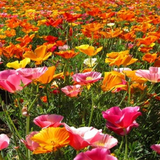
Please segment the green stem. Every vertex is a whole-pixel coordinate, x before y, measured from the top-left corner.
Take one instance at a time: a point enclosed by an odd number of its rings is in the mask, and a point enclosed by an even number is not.
[[[30,125],[30,116],[28,114],[26,121],[26,135],[30,134],[29,133]],[[26,156],[28,160],[30,160],[30,150],[27,149],[26,152]]]
[[[127,92],[125,92],[122,98],[122,99],[118,105],[118,106],[122,106],[121,105],[125,98],[127,94]]]
[[[28,135],[30,130],[30,115],[29,115],[28,115],[26,120],[26,135]],[[35,99],[33,101],[29,107],[28,108],[28,114],[30,113],[29,112],[31,109],[36,100],[39,95],[36,95]],[[30,150],[27,149],[26,154],[28,160],[30,160],[31,153]]]
[[[122,135],[122,139],[118,152],[118,156],[120,152],[124,141],[124,139]]]
[[[129,80],[128,85],[128,106],[130,106],[131,96],[131,95],[130,82]]]
[[[127,153],[128,155],[128,147],[127,142],[128,144],[127,139],[127,134],[125,132],[125,153],[124,157],[125,155],[124,160],[128,160],[128,158],[126,157],[128,157]]]
[[[88,127],[89,125],[90,127],[92,119],[93,115],[94,108],[93,95],[93,91],[91,91],[91,101],[92,103],[90,115]]]
[[[1,154],[0,155],[0,160],[4,160]]]
[[[6,114],[10,122],[10,123],[13,127],[16,133],[19,138],[20,140],[21,138],[21,137],[19,133],[12,120],[7,110],[6,113]]]

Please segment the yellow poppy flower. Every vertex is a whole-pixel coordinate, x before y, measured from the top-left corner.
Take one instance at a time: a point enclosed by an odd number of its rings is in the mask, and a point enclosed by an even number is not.
[[[16,69],[21,68],[25,68],[26,65],[30,63],[30,58],[26,58],[24,59],[19,62],[18,60],[10,63],[8,63],[5,65],[9,68],[12,68]]]

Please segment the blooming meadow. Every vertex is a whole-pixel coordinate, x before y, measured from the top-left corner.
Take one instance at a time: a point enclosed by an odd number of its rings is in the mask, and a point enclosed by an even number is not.
[[[160,1],[156,0],[70,0],[63,1],[56,0],[0,0],[0,91],[1,95],[0,100],[0,160],[91,160],[160,160],[160,84]]]

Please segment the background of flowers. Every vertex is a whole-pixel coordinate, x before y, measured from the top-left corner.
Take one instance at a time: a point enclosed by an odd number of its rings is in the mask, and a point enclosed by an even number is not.
[[[102,129],[103,133],[111,135],[118,139],[118,145],[113,148],[113,152],[118,159],[123,159],[124,144],[120,147],[121,142],[123,142],[122,137],[107,129],[105,125],[106,123],[102,116],[102,112],[114,106],[118,106],[122,109],[131,106],[139,106],[142,115],[137,119],[139,127],[132,130],[128,136],[128,153],[130,159],[155,159],[160,157],[154,153],[150,147],[152,144],[159,143],[159,68],[149,68],[152,67],[159,67],[160,35],[160,17],[159,12],[160,6],[159,2],[153,0],[149,1],[95,1],[79,1],[69,0],[64,2],[60,1],[19,1],[13,0],[9,1],[3,0],[0,3],[0,45],[1,63],[0,83],[1,89],[6,91],[1,102],[2,108],[0,119],[8,126],[9,134],[11,141],[7,151],[2,151],[3,157],[10,159],[13,157],[23,157],[31,155],[33,159],[56,156],[60,159],[73,159],[77,154],[75,150],[71,147],[63,148],[57,153],[50,153],[43,155],[32,155],[20,140],[32,131],[41,130],[31,121],[40,115],[49,114],[55,114],[64,116],[63,122],[76,128],[93,126],[98,129]],[[8,131],[2,127],[2,133]]]

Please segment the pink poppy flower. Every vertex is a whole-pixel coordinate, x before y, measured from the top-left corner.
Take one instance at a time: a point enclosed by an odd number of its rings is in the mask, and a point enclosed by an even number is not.
[[[138,106],[134,107],[127,107],[121,110],[119,107],[116,106],[102,112],[103,118],[105,118],[107,120],[106,127],[118,134],[120,135],[124,135],[129,133],[132,127],[137,127],[139,126],[138,123],[136,123],[135,119],[142,114],[140,113],[142,112],[137,112],[139,111],[139,107]]]
[[[110,135],[101,133],[100,136],[101,134],[101,138],[97,141],[91,144],[92,147],[99,147],[103,148],[110,149],[117,145],[118,141],[117,139]]]
[[[50,115],[43,115],[36,117],[33,121],[35,124],[42,128],[55,127],[57,127],[61,125],[61,121],[62,121],[64,117],[60,115],[52,114]]]
[[[8,136],[5,134],[0,134],[0,150],[7,148],[9,145],[10,140]]]
[[[160,144],[155,144],[151,146],[151,150],[152,149],[158,154],[160,154]]]
[[[72,77],[75,82],[81,85],[85,85],[93,83],[98,81],[102,79],[101,74],[102,73],[96,72],[86,72],[84,73],[78,73],[73,75]]]
[[[92,149],[91,151],[82,152],[77,155],[74,159],[75,160],[117,160],[117,158],[111,155],[110,156],[110,151],[106,149],[102,148],[104,149],[100,148],[94,148],[96,149]]]
[[[61,91],[65,93],[67,96],[72,97],[77,97],[77,96],[81,91],[81,85],[71,85],[69,86],[68,86],[61,88]]]
[[[38,67],[36,68],[20,68],[16,70],[18,74],[19,74],[26,78],[33,80],[38,78],[45,73],[48,69],[47,67]]]
[[[141,69],[136,71],[136,75],[140,77],[142,77],[153,83],[155,83],[160,82],[160,67],[150,67],[149,70],[141,70]]]
[[[40,132],[37,131],[33,131],[35,132],[31,132],[28,136],[27,134],[26,139],[27,140],[21,139],[22,144],[23,142],[25,146],[31,151],[33,151],[39,147],[39,144],[38,143],[31,140],[31,138],[36,134]]]
[[[31,80],[24,77],[20,75],[15,71],[17,70],[3,70],[5,71],[1,71],[0,74],[0,87],[3,89],[8,91],[9,92],[13,93],[19,90],[22,90],[23,89],[22,84],[25,86],[29,84],[30,82],[31,84]]]
[[[108,145],[107,142],[103,142],[106,140],[104,139],[103,141],[104,135],[102,132],[102,130],[99,130],[95,128],[91,127],[82,127],[78,128],[70,127],[66,124],[64,124],[64,125],[66,129],[70,134],[70,146],[71,146],[76,150],[80,150],[90,145],[109,148],[115,146],[117,143],[116,144],[112,142],[112,145],[111,143],[109,147],[109,143]],[[101,143],[102,141],[104,146],[100,145],[100,141]]]

